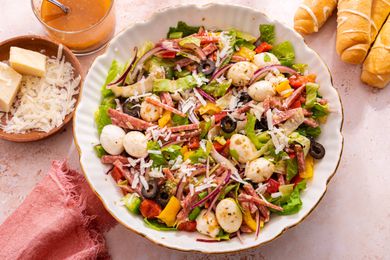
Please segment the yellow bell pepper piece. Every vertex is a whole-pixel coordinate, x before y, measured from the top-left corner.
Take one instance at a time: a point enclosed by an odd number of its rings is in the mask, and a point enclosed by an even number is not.
[[[278,84],[275,88],[278,94],[285,98],[286,98],[292,94],[293,92],[293,90],[289,84],[289,81],[287,80]]]
[[[306,158],[305,163],[305,172],[299,174],[300,177],[305,179],[310,178],[312,178],[314,173],[314,159],[309,154]]]
[[[222,111],[221,107],[220,107],[213,103],[209,102],[208,101],[206,105],[199,108],[199,111],[201,115],[206,114],[212,115],[218,113]]]
[[[171,120],[171,116],[172,112],[165,110],[162,116],[158,121],[158,124],[160,128],[162,128],[167,125],[170,121]]]
[[[186,145],[184,146],[180,149],[181,154],[186,154],[184,153],[188,152],[188,148]]]
[[[158,216],[158,220],[159,219],[165,223],[168,227],[171,227],[175,225],[176,221],[176,217],[181,208],[180,202],[176,197],[172,196],[169,201],[165,208],[163,210]]]
[[[196,152],[193,151],[188,151],[184,153],[183,156],[183,160],[186,161],[188,159],[190,159],[188,158]]]
[[[256,222],[251,215],[249,211],[245,210],[243,216],[244,223],[253,231],[255,232],[257,228],[257,224]]]
[[[238,52],[237,52],[234,54],[245,58],[250,61],[252,61],[253,60],[255,55],[256,55],[256,52],[249,49],[245,47],[241,47]]]

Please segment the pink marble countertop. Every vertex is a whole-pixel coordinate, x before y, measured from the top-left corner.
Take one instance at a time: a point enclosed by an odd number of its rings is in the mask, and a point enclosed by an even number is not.
[[[390,148],[390,88],[379,91],[367,87],[359,81],[361,66],[346,65],[340,61],[335,51],[335,40],[336,20],[333,16],[320,32],[306,38],[308,45],[319,53],[329,66],[333,75],[334,85],[338,90],[343,101],[345,118],[343,133],[345,140],[343,157],[337,173],[330,183],[326,195],[313,213],[300,225],[291,229],[278,239],[257,249],[231,255],[219,256],[224,259],[241,257],[251,259],[389,259],[388,253],[390,237]],[[18,206],[50,166],[50,160],[67,158],[73,168],[79,169],[78,156],[72,137],[72,124],[70,123],[64,130],[48,139],[34,143],[18,144],[0,140],[0,224]],[[155,245],[118,225],[106,235],[107,241],[112,257],[116,259],[132,258],[137,259],[149,259],[155,257],[163,257],[163,259],[206,258],[202,255],[185,253],[166,249]],[[0,41],[17,35],[32,34],[45,34],[32,12],[28,0],[2,0],[0,12]],[[148,18],[155,10],[178,4],[195,2],[188,0],[148,1],[142,0],[117,0],[117,32],[134,22]],[[256,0],[232,0],[230,1],[213,1],[240,4],[252,7],[262,11],[271,17],[292,26],[294,13],[301,0]],[[86,72],[96,55],[79,58]],[[203,4],[211,1],[197,0],[197,4]]]

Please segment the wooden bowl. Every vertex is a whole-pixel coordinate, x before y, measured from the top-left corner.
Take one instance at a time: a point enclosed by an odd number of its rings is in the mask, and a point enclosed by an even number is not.
[[[41,36],[31,35],[21,36],[9,39],[4,41],[0,43],[0,61],[9,60],[9,55],[10,47],[14,46],[23,48],[42,53],[49,57],[56,56],[59,48],[59,43],[56,42]],[[49,132],[35,131],[30,131],[24,134],[6,133],[0,129],[0,139],[3,139],[15,142],[28,142],[40,140],[49,137],[57,132],[72,119],[74,112],[70,112],[64,119],[63,123],[59,126],[53,129]],[[64,45],[62,55],[64,55],[66,61],[72,64],[76,78],[79,74],[81,76],[81,80],[79,86],[79,92],[81,92],[83,81],[84,76],[82,74],[81,66],[78,60],[72,52]],[[75,95],[75,97],[77,100],[76,106],[79,101],[79,94]]]

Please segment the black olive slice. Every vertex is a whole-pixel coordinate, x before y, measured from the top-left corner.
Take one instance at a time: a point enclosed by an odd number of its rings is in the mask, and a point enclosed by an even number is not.
[[[229,116],[225,116],[221,121],[221,126],[222,130],[226,133],[230,133],[234,132],[237,126],[237,122],[234,120]]]
[[[148,199],[152,199],[156,197],[158,191],[158,187],[157,182],[156,180],[149,180],[148,183],[148,190],[146,190],[143,186],[141,192],[141,193],[144,197]]]
[[[202,73],[207,76],[207,75],[211,75],[215,70],[216,68],[215,64],[212,60],[206,59],[208,60],[202,60],[197,69],[198,73]]]
[[[309,153],[313,158],[318,159],[322,159],[325,155],[325,150],[324,146],[317,142],[313,140],[311,140],[311,144],[310,146]]]

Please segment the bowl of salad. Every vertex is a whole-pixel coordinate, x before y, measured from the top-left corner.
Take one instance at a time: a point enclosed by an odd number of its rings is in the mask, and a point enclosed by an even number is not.
[[[301,36],[285,26],[252,9],[229,5],[212,4],[205,6],[186,5],[159,12],[146,22],[135,24],[114,38],[103,55],[95,60],[86,78],[81,100],[77,108],[74,121],[74,135],[80,155],[81,166],[90,185],[100,198],[108,211],[124,226],[160,245],[179,250],[212,253],[232,252],[258,246],[276,238],[289,228],[298,224],[313,210],[326,192],[328,182],[335,173],[341,156],[343,141],[341,130],[343,118],[341,102],[338,93],[333,87],[329,70],[316,53],[306,46]]]

